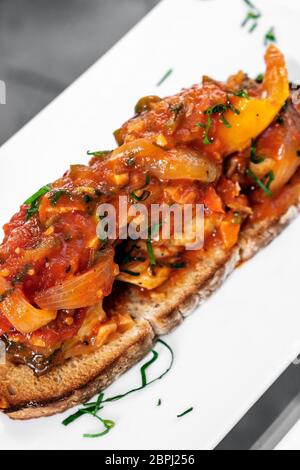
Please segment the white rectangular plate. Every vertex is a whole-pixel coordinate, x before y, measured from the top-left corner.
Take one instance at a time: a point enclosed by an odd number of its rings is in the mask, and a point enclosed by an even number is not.
[[[0,416],[0,449],[34,448],[70,449],[212,449],[227,433],[297,355],[300,350],[300,318],[298,302],[299,278],[299,219],[279,238],[253,260],[236,271],[229,281],[176,331],[165,339],[174,347],[176,358],[174,368],[166,378],[143,391],[107,407],[104,417],[116,420],[117,426],[109,435],[97,440],[82,439],[82,433],[98,431],[97,424],[86,416],[66,429],[60,423],[69,414],[23,423],[10,421],[6,416]],[[61,175],[71,163],[85,163],[87,149],[109,148],[114,145],[112,131],[131,115],[134,104],[140,96],[151,94],[168,95],[199,81],[204,73],[221,80],[241,68],[254,76],[263,71],[263,36],[272,25],[276,26],[279,44],[286,56],[293,81],[300,78],[299,46],[300,42],[299,18],[300,4],[292,0],[256,1],[264,13],[259,26],[252,35],[240,27],[247,10],[242,0],[165,0],[107,54],[0,150],[1,223],[5,222],[18,209],[18,205],[38,188]],[[122,392],[139,383],[139,368],[135,367],[109,389],[109,394]],[[175,71],[159,89],[155,85],[170,67]],[[175,416],[192,405],[195,411],[180,419]],[[163,401],[160,407],[155,406],[159,398]]]

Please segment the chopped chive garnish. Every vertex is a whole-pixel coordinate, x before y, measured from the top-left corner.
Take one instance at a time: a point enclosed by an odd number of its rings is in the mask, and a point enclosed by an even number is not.
[[[239,115],[240,115],[240,111],[236,108],[235,107],[229,99],[228,101],[228,106],[229,108],[234,114]]]
[[[256,143],[257,142],[253,141],[252,142],[250,153],[250,159],[252,163],[257,164],[261,163],[264,161],[264,157],[258,156],[257,153],[257,148]]]
[[[193,411],[194,408],[192,407],[188,409],[182,413],[178,415],[177,414],[177,418],[180,418],[184,416]]]
[[[205,111],[204,110],[204,114],[209,115],[220,113],[222,113],[226,112],[228,108],[227,108],[226,104],[217,104],[210,108]]]
[[[234,93],[235,96],[240,97],[247,99],[249,99],[250,98],[248,92],[246,90],[242,89],[238,91],[239,92]]]
[[[150,184],[151,180],[151,178],[149,174],[146,175],[146,179],[145,183],[146,181],[146,186],[148,186]]]
[[[126,161],[126,166],[131,167],[133,167],[135,165],[136,161],[135,157],[133,156],[131,157],[129,157]]]
[[[133,276],[137,277],[140,276],[140,273],[135,272],[128,270],[123,269],[122,268],[121,273],[123,273]]]
[[[155,257],[152,243],[151,239],[147,239],[146,245],[147,243],[147,249],[150,262],[151,266],[156,266],[156,261]]]
[[[145,190],[141,195],[141,196],[136,195],[133,191],[130,195],[130,197],[133,199],[139,202],[141,201],[145,201],[150,196],[150,192]]]
[[[269,191],[271,184],[275,179],[275,176],[273,171],[270,171],[267,176],[268,179],[267,180],[266,186]]]
[[[86,438],[98,438],[103,436],[109,433],[112,428],[115,427],[115,422],[110,420],[105,420],[100,417],[97,415],[93,416],[100,421],[101,422],[102,422],[105,428],[106,429],[102,432],[97,434],[84,434],[83,437]]]
[[[256,82],[258,83],[262,83],[264,79],[264,75],[262,73],[260,74],[256,77]]]
[[[248,176],[250,176],[259,187],[270,197],[274,196],[273,195],[269,188],[271,183],[274,179],[274,174],[269,174],[269,179],[267,185],[262,182],[252,171],[253,170],[248,169],[246,172]]]
[[[162,402],[160,398],[157,403],[157,406],[161,406]]]
[[[159,355],[156,350],[152,350],[153,356],[147,363],[142,366],[141,370],[142,386],[143,388],[146,387],[147,383],[147,377],[146,372],[149,367],[155,362],[156,362],[159,356]]]
[[[5,299],[6,301],[6,298],[12,294],[13,294],[14,290],[15,289],[11,288],[3,292],[0,296],[0,303],[2,303]]]
[[[64,190],[58,190],[54,192],[52,196],[51,194],[50,201],[53,206],[55,206],[63,194],[66,194],[66,191]]]
[[[29,270],[31,269],[31,265],[27,264],[29,265],[25,265],[19,273],[15,275],[11,281],[12,286],[15,287],[24,281],[27,275]]]
[[[184,262],[177,262],[170,265],[171,268],[174,269],[182,269],[186,267],[186,262],[182,261]]]
[[[111,402],[118,401],[131,394],[137,391],[139,391],[154,383],[159,380],[160,380],[170,371],[173,366],[175,357],[172,348],[165,342],[161,339],[158,339],[157,342],[161,344],[170,352],[171,356],[171,360],[170,364],[166,370],[160,376],[155,379],[152,380],[145,385],[144,386],[142,385],[137,388],[135,388],[123,394],[108,398],[108,399],[102,401],[102,403],[106,403]],[[153,362],[153,360],[151,360],[143,366],[142,365],[141,371],[141,375],[142,373],[142,368],[145,371]],[[88,403],[87,406],[95,405],[94,404],[94,403]],[[154,350],[152,350],[153,356],[154,354]],[[156,360],[158,359],[155,354]]]
[[[152,236],[150,237],[154,238],[158,235],[161,228],[163,224],[161,223],[155,223],[157,224],[153,224],[153,225],[149,231],[149,237]]]
[[[276,42],[277,40],[275,33],[275,30],[273,26],[266,34],[265,37],[265,45],[267,45],[271,42]]]
[[[157,87],[161,86],[166,80],[170,77],[174,70],[171,67],[159,81],[157,84]]]
[[[91,156],[100,157],[106,156],[112,153],[112,151],[108,150],[104,150],[102,151],[87,151],[87,155]]]
[[[115,426],[115,422],[110,420],[105,420],[98,415],[99,411],[103,409],[105,403],[109,403],[117,401],[133,393],[141,390],[162,379],[171,369],[174,363],[174,353],[171,347],[161,339],[158,339],[157,342],[163,345],[169,352],[171,356],[171,360],[169,365],[165,371],[158,377],[148,382],[147,377],[147,370],[152,364],[158,360],[159,355],[157,351],[152,350],[152,358],[140,368],[142,382],[140,386],[122,394],[104,399],[104,393],[100,394],[96,402],[92,402],[84,404],[84,407],[80,409],[75,413],[64,420],[62,424],[66,427],[84,415],[89,415],[99,420],[104,426],[105,430],[97,434],[84,434],[84,438],[94,438],[101,437],[109,433],[111,429]]]
[[[255,5],[251,2],[247,0],[243,0],[249,8],[250,10],[247,14],[241,25],[243,27],[247,26],[249,22],[253,22],[252,23],[248,31],[251,33],[256,29],[258,25],[258,21],[261,17],[262,15],[261,13]]]
[[[212,123],[212,120],[211,115],[208,115],[207,123],[205,131],[205,134],[203,139],[203,143],[206,145],[208,145],[212,143],[212,141],[209,137],[209,131],[211,127]]]
[[[254,31],[257,27],[258,26],[258,22],[254,22],[256,23],[252,23],[254,24],[250,27],[249,32],[250,33],[254,32]]]
[[[278,115],[276,119],[276,123],[282,126],[286,123],[285,122],[284,118],[280,115]]]
[[[27,209],[27,213],[26,218],[28,221],[32,216],[38,212],[40,203],[40,198],[44,195],[51,191],[51,186],[47,185],[43,187],[33,195],[24,202],[25,205],[31,206]]]
[[[25,205],[30,205],[35,202],[41,197],[50,191],[51,191],[51,188],[48,184],[40,189],[33,195],[24,202]]]
[[[85,204],[89,204],[93,199],[90,195],[86,194],[83,196],[83,200]]]
[[[211,107],[207,109],[204,113],[207,117],[207,121],[205,125],[205,123],[197,123],[196,126],[201,128],[205,130],[203,139],[203,143],[206,145],[212,144],[214,140],[209,137],[209,132],[211,128],[212,124],[212,115],[217,114],[221,114],[221,121],[226,128],[231,128],[231,125],[225,117],[224,113],[230,110],[235,114],[239,115],[241,111],[234,107],[230,100],[228,98],[227,104],[218,104]],[[245,94],[247,92],[243,90]]]
[[[170,110],[173,114],[174,112],[174,121],[176,121],[178,117],[182,110],[183,110],[184,106],[182,103],[178,103],[180,104],[170,106]]]
[[[221,120],[225,127],[230,128],[232,127],[230,123],[228,122],[224,116],[223,114],[221,117]]]

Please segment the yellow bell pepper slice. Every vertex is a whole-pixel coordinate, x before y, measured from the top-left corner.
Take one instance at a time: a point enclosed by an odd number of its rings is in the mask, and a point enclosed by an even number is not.
[[[267,50],[265,55],[266,69],[260,98],[251,98],[233,97],[231,100],[233,106],[241,113],[235,114],[230,110],[225,113],[225,117],[231,127],[226,127],[221,123],[218,125],[216,138],[221,142],[225,156],[237,151],[242,151],[250,145],[252,140],[262,133],[272,122],[288,98],[289,96],[289,87],[288,74],[283,55],[276,46],[270,45]]]

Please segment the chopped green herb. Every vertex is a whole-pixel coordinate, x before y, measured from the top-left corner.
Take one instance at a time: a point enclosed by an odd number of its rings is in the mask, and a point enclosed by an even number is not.
[[[131,157],[129,157],[126,161],[126,166],[131,167],[133,167],[135,165],[136,161],[135,157],[133,156]]]
[[[149,174],[147,174],[146,177],[146,186],[148,186],[150,184],[151,180],[151,178]]]
[[[211,127],[212,123],[212,120],[211,115],[208,115],[207,124],[204,137],[203,142],[205,145],[208,145],[212,143],[212,141],[209,137],[209,131]]]
[[[148,238],[146,243],[147,245],[147,249],[150,262],[151,266],[156,266],[156,261],[153,248],[152,242],[150,238]]]
[[[246,90],[242,89],[238,91],[239,92],[234,93],[235,96],[240,97],[247,99],[249,99],[250,98],[248,92]]]
[[[230,123],[228,122],[224,116],[223,114],[221,117],[221,120],[225,127],[230,128],[232,127]]]
[[[178,117],[182,110],[183,110],[184,106],[181,102],[180,104],[171,106],[170,107],[171,112],[174,113],[174,120],[176,121]]]
[[[228,106],[229,108],[234,114],[239,115],[240,115],[240,111],[236,108],[234,106],[230,100],[228,100]]]
[[[128,270],[122,269],[121,272],[129,275],[137,277],[140,276],[140,273],[135,272]]]
[[[259,187],[270,197],[274,196],[273,195],[268,186],[263,183],[252,171],[253,170],[248,169],[246,172],[248,176],[250,176]],[[273,177],[272,181],[268,180],[269,187],[271,183],[274,179],[274,174]],[[269,177],[271,178],[270,174]]]
[[[29,270],[31,269],[31,265],[30,264],[26,264],[19,273],[15,275],[11,281],[11,283],[13,286],[14,287],[23,282],[25,279],[27,275]]]
[[[148,382],[147,377],[147,369],[155,362],[156,362],[159,356],[156,350],[152,350],[153,357],[146,363],[142,366],[140,371],[141,373],[142,384],[138,387],[116,396],[104,399],[104,393],[100,394],[96,402],[92,402],[82,405],[85,407],[78,410],[78,411],[64,420],[62,424],[66,427],[84,415],[90,415],[96,418],[103,424],[105,429],[101,433],[95,434],[84,434],[84,438],[97,438],[106,435],[115,425],[114,421],[102,419],[97,413],[104,408],[104,404],[117,401],[133,393],[141,390],[149,386],[155,382],[162,379],[171,369],[174,363],[174,354],[172,348],[162,340],[158,338],[157,342],[163,345],[171,354],[171,360],[170,364],[164,372],[158,377]]]
[[[51,189],[51,188],[48,184],[40,189],[33,195],[24,202],[25,205],[29,205],[35,202],[36,201],[45,194],[52,190]]]
[[[162,402],[160,398],[157,403],[157,406],[161,406]]]
[[[282,126],[283,126],[285,122],[283,117],[279,114],[278,114],[276,119],[276,123]]]
[[[115,423],[114,421],[102,419],[100,416],[96,415],[93,416],[97,419],[104,425],[105,429],[103,432],[95,434],[84,434],[83,437],[86,438],[98,438],[103,436],[109,433],[112,428],[115,427]]]
[[[26,219],[29,220],[32,216],[38,212],[40,203],[40,198],[44,195],[51,191],[51,186],[47,185],[43,187],[33,195],[24,202],[25,205],[29,205],[30,206],[27,210],[27,214]]]
[[[107,399],[102,401],[102,403],[107,403],[111,402],[118,401],[131,394],[141,390],[160,380],[172,369],[174,362],[175,357],[172,348],[165,342],[161,339],[158,339],[157,342],[161,344],[170,352],[171,356],[171,360],[170,364],[166,370],[158,377],[146,383],[146,385],[142,385],[127,392],[123,394],[108,398]],[[154,362],[152,357],[152,359],[141,368],[141,376],[142,374],[142,370],[143,370],[145,374],[147,368]],[[158,358],[154,352],[154,350],[152,350],[153,358],[154,356],[156,361]],[[95,406],[95,403],[87,403],[86,406]]]
[[[271,42],[276,42],[277,40],[275,33],[275,30],[273,26],[266,34],[265,37],[265,45],[267,45]]]
[[[166,80],[170,77],[174,70],[172,68],[168,70],[165,74],[159,81],[157,84],[157,87],[161,86]]]
[[[271,184],[275,179],[275,176],[273,171],[270,171],[267,176],[267,181],[266,186],[269,191]]]
[[[8,289],[0,295],[0,303],[4,301],[9,296],[15,291],[13,290],[15,289],[11,288],[9,289]]]
[[[254,22],[256,23],[252,23],[254,24],[250,27],[249,32],[250,33],[254,32],[254,31],[257,27],[258,26],[258,22]]]
[[[257,164],[262,163],[264,160],[264,158],[257,155],[257,150],[256,143],[257,142],[253,141],[252,142],[250,153],[250,159],[252,163]]]
[[[66,194],[66,191],[64,190],[57,190],[51,195],[50,200],[51,204],[54,206],[55,206],[63,194]]]
[[[288,107],[289,101],[289,99],[287,99],[281,109],[281,111],[285,111]]]
[[[262,73],[260,74],[256,77],[256,82],[259,83],[263,83],[264,77],[264,76]]]
[[[159,356],[159,355],[156,350],[152,350],[153,356],[147,363],[143,365],[141,369],[142,387],[145,388],[147,384],[147,377],[146,372],[149,367],[155,362],[156,362]]]
[[[87,155],[92,156],[99,157],[103,157],[108,155],[112,153],[112,151],[110,150],[105,150],[101,151],[87,151]]]
[[[153,225],[149,231],[149,237],[155,238],[158,235],[161,228],[163,224],[161,222],[159,223],[153,224]]]
[[[206,145],[212,144],[213,140],[209,136],[209,132],[211,128],[212,124],[212,115],[220,113],[221,115],[221,121],[226,128],[231,128],[231,125],[225,117],[224,113],[230,109],[235,114],[240,114],[240,111],[234,107],[230,100],[228,98],[227,104],[218,104],[211,107],[204,111],[204,114],[207,115],[207,120],[206,124],[204,123],[198,123],[195,125],[205,130],[203,139],[203,143]]]
[[[186,267],[186,262],[182,261],[184,262],[176,262],[170,265],[171,268],[174,269],[181,269]]]
[[[178,415],[177,414],[177,418],[180,418],[184,416],[193,411],[194,408],[192,407],[182,413]]]
[[[83,200],[85,204],[88,204],[93,200],[91,196],[87,194],[86,193],[83,197]]]
[[[252,23],[248,31],[251,33],[256,29],[258,25],[258,21],[261,17],[262,15],[261,13],[255,5],[251,2],[247,0],[243,0],[246,4],[250,9],[250,10],[247,14],[241,25],[242,27],[246,27],[250,21]]]
[[[139,202],[141,201],[145,201],[149,197],[151,193],[150,192],[145,190],[141,195],[141,196],[136,195],[133,191],[130,195],[130,197],[133,199]]]
[[[204,110],[204,114],[209,115],[220,113],[222,113],[226,112],[228,108],[227,108],[226,104],[217,104],[210,108],[205,111]]]

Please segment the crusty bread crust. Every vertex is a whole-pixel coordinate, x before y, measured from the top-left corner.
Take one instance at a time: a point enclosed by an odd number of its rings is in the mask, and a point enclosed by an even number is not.
[[[12,418],[21,420],[48,416],[65,410],[88,400],[98,392],[106,388],[118,377],[148,353],[153,344],[153,332],[148,322],[140,320],[136,326],[122,335],[116,340],[105,345],[96,352],[79,358],[74,358],[68,361],[61,366],[55,368],[44,376],[37,378],[27,366],[18,366],[10,365],[0,366],[0,395],[4,411]]]
[[[283,213],[268,220],[264,220],[253,225],[249,224],[244,229],[240,241],[240,256],[242,263],[250,259],[258,253],[258,251],[272,242],[299,214],[300,208],[300,199],[294,201],[294,205],[290,207]]]
[[[270,242],[296,217],[300,209],[300,198],[296,197],[292,205],[283,209],[281,214],[270,217],[254,224],[248,223],[242,231],[239,245],[230,252],[224,250],[218,246],[198,255],[197,262],[181,276],[177,280],[171,279],[161,288],[145,296],[134,286],[129,286],[117,293],[111,307],[115,311],[125,308],[136,320],[136,326],[117,340],[106,345],[93,354],[70,360],[53,370],[43,377],[37,378],[28,367],[10,365],[0,366],[0,406],[10,418],[22,420],[52,415],[84,402],[105,388],[120,375],[141,359],[151,348],[155,335],[166,334],[177,326],[218,288],[240,263],[249,259]]]

